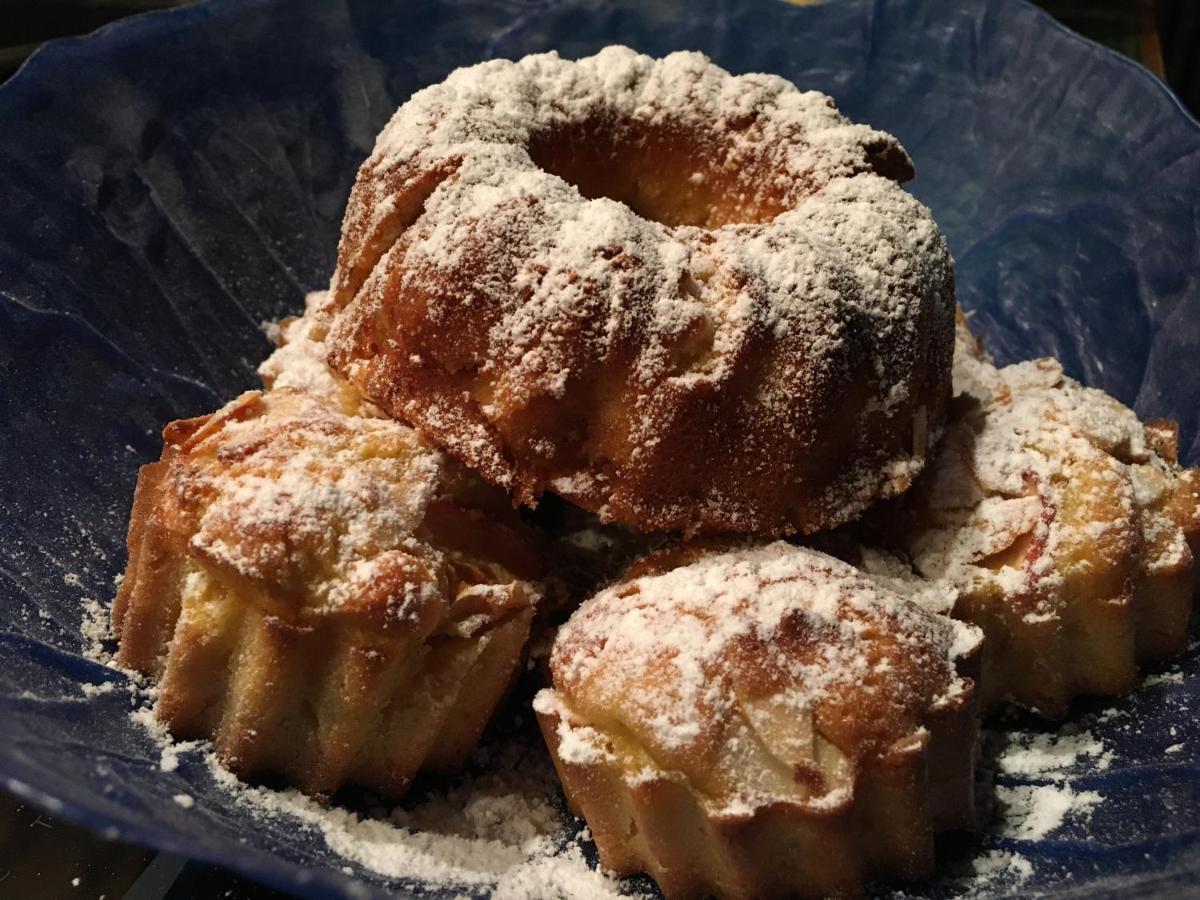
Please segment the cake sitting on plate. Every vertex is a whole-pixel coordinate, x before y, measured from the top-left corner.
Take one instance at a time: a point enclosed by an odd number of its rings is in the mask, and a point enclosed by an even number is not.
[[[1051,358],[996,368],[956,308],[951,257],[930,212],[902,188],[914,165],[895,137],[846,119],[827,97],[767,74],[731,75],[695,52],[654,59],[613,46],[577,62],[546,54],[467,67],[410,97],[379,136],[350,193],[332,285],[280,328],[280,346],[260,369],[265,384],[211,414],[167,425],[162,459],[141,469],[130,520],[128,568],[113,610],[121,662],[158,682],[157,716],[179,737],[209,737],[226,766],[247,779],[273,773],[323,798],[352,783],[399,798],[420,771],[456,772],[525,669],[545,678],[533,706],[571,809],[588,823],[605,869],[650,874],[667,897],[811,897],[859,895],[869,880],[930,877],[937,831],[972,826],[980,716],[1008,700],[1055,718],[1078,696],[1131,691],[1138,665],[1176,655],[1185,645],[1200,534],[1200,475],[1179,463],[1174,423],[1141,421],[1117,400],[1069,379]]]

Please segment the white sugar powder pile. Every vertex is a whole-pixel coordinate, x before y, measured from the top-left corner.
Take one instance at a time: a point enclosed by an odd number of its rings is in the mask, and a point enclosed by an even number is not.
[[[997,770],[1006,774],[1035,775],[1055,780],[1064,780],[1076,769],[1104,771],[1112,764],[1112,754],[1089,730],[1081,730],[1066,724],[1059,732],[1048,734],[1013,732],[1004,735],[1004,747],[996,760]]]
[[[999,775],[1018,780],[1029,779],[1029,783],[998,784],[995,793],[998,818],[993,824],[993,832],[1002,837],[1037,841],[1069,822],[1082,824],[1102,798],[1096,791],[1077,789],[1071,780],[1084,775],[1109,769],[1114,754],[1092,732],[1073,723],[1066,723],[1053,733],[1037,733],[1016,731],[993,735],[995,752],[992,764]]]
[[[340,807],[328,807],[294,790],[276,791],[245,785],[223,767],[210,751],[203,755],[214,778],[231,793],[236,802],[265,817],[289,816],[318,831],[331,851],[384,877],[464,888],[490,888],[496,898],[613,898],[626,896],[617,881],[589,867],[557,809],[554,773],[545,755],[515,741],[490,750],[487,774],[464,778],[455,786],[406,809],[398,808],[385,817],[367,818]]]
[[[1039,840],[1064,825],[1067,820],[1084,818],[1103,798],[1095,791],[1075,791],[1069,784],[1055,785],[1021,785],[1013,787],[998,786],[996,791],[997,801],[1003,817],[998,829],[1000,836],[1026,840]]]
[[[106,665],[111,662],[111,656],[106,649],[105,643],[113,640],[109,610],[94,598],[86,598],[83,604],[83,614],[80,630],[86,642],[84,653],[88,658]]]
[[[590,867],[557,805],[557,780],[547,755],[529,741],[514,740],[481,751],[485,774],[467,776],[416,804],[368,816],[341,807],[325,805],[295,790],[276,791],[243,783],[219,762],[207,741],[174,742],[147,704],[130,713],[131,720],[146,730],[161,748],[159,768],[164,772],[176,772],[184,755],[196,755],[234,802],[264,820],[290,819],[316,831],[331,851],[365,869],[389,879],[430,883],[464,889],[490,889],[495,897],[510,900],[570,898],[613,898],[630,896],[616,880]],[[184,809],[196,803],[190,794],[172,797]]]
[[[983,880],[1012,879],[1023,880],[1033,875],[1033,866],[1027,859],[1019,855],[1002,851],[990,851],[974,858],[971,862],[971,873],[977,878]]]
[[[1183,673],[1179,671],[1168,672],[1150,675],[1144,678],[1141,684],[1142,689],[1166,684],[1181,684],[1183,681]]]

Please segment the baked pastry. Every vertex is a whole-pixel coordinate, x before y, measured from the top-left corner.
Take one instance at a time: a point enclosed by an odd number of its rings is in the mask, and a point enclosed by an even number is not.
[[[828,98],[769,75],[732,76],[695,52],[654,60],[618,46],[572,63],[552,54],[479,64],[417,93],[395,114],[359,173],[347,210],[329,307],[329,359],[372,401],[529,505],[547,488],[606,519],[648,530],[777,533],[825,529],[849,520],[876,499],[904,491],[940,429],[949,393],[954,311],[951,257],[928,211],[896,184],[913,175],[908,156],[892,136],[846,121]]]
[[[418,770],[452,771],[464,761],[522,661],[531,621],[540,562],[536,548],[503,494],[474,477],[396,422],[347,415],[331,404],[286,387],[267,393],[247,392],[214,414],[167,425],[163,458],[140,472],[129,532],[129,564],[113,609],[119,662],[159,681],[156,715],[180,738],[210,737],[220,758],[241,777],[276,771],[309,793],[328,793],[349,781],[399,796]]]
[[[1086,694],[1124,694],[1135,686],[1137,665],[1169,657],[1184,650],[1195,582],[1194,553],[1200,545],[1200,472],[1178,465],[1176,424],[1162,421],[1144,424],[1116,399],[1067,378],[1056,360],[1044,359],[996,369],[963,325],[954,379],[962,393],[935,460],[911,492],[895,505],[872,512],[865,530],[907,553],[918,573],[949,585],[958,592],[953,614],[982,628],[987,636],[986,670],[981,695],[985,708],[1007,699],[1051,717],[1063,716],[1073,698]]]
[[[585,602],[558,634],[551,660],[553,687],[538,694],[534,706],[572,809],[588,822],[604,866],[618,873],[649,872],[668,897],[812,897],[860,893],[866,877],[926,877],[933,867],[933,831],[970,823],[977,726],[974,683],[958,669],[971,666],[981,636],[970,626],[923,611],[826,554],[780,542],[727,549],[681,548],[648,557],[619,582]]]
[[[377,417],[382,414],[357,388],[329,366],[324,339],[327,327],[320,312],[327,305],[328,291],[309,292],[305,298],[305,311],[302,316],[285,318],[278,323],[274,336],[278,347],[256,370],[268,390],[287,387],[329,402],[349,415]]]
[[[996,380],[996,367],[981,338],[971,330],[967,316],[961,307],[957,307],[955,317],[955,343],[952,367],[952,391],[954,397],[972,398],[980,402],[987,402],[991,398]]]

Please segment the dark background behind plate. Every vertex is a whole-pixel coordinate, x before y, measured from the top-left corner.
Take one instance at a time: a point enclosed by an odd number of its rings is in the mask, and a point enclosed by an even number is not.
[[[1197,462],[1200,331],[1200,129],[1161,85],[1132,63],[1075,37],[1018,0],[843,3],[811,8],[738,0],[688,7],[676,2],[377,2],[228,0],[120,24],[91,39],[50,45],[0,92],[0,604],[0,783],[28,800],[116,837],[219,863],[309,896],[350,897],[342,860],[290,822],[256,823],[214,786],[202,767],[185,761],[176,773],[159,772],[157,747],[129,721],[124,691],[85,700],[78,685],[109,680],[114,673],[79,656],[82,599],[108,600],[124,563],[123,533],[137,465],[157,456],[164,422],[210,410],[254,382],[253,367],[269,350],[258,323],[299,310],[303,291],[324,285],[332,266],[341,211],[356,166],[398,103],[459,65],[553,48],[573,57],[619,41],[656,55],[679,48],[700,48],[733,72],[764,70],[831,93],[847,115],[897,133],[918,163],[914,192],[933,208],[957,258],[959,295],[1001,361],[1054,353],[1072,374],[1133,404],[1141,415],[1180,418],[1187,461]],[[1192,652],[1183,684],[1162,684],[1118,704],[1123,714],[1093,730],[1117,751],[1110,770],[1080,774],[1075,786],[1106,796],[1087,827],[1069,825],[1042,842],[949,841],[949,863],[982,849],[1019,850],[1038,868],[1023,890],[1077,888],[1090,896],[1173,893],[1196,886],[1200,864],[1200,730],[1194,713],[1200,665]],[[179,792],[198,798],[190,811],[170,801]],[[951,892],[944,881],[924,890],[931,897]],[[384,882],[356,868],[361,880],[382,889]]]
[[[1195,114],[1200,108],[1200,6],[1192,0],[1034,0],[1070,28],[1143,64],[1153,73],[1165,79]],[[0,80],[8,78],[40,44],[51,38],[83,34],[119,18],[147,11],[187,5],[188,0],[6,0],[4,17],[0,17]]]

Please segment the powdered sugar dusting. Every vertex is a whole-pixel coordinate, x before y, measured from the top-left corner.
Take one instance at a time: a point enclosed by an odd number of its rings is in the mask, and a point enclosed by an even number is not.
[[[971,872],[977,881],[989,885],[999,881],[1015,882],[1019,883],[1032,876],[1034,870],[1030,861],[1017,854],[1003,851],[991,850],[971,860]],[[979,887],[978,882],[974,887]]]
[[[1096,791],[1078,791],[1068,784],[1056,785],[1021,785],[1012,787],[998,786],[997,799],[1003,811],[1003,823],[1000,830],[1001,836],[1028,841],[1040,840],[1059,828],[1070,819],[1084,819],[1103,798]]]
[[[1029,624],[1052,620],[1060,614],[1059,588],[1071,572],[1068,562],[1086,550],[1095,567],[1127,565],[1129,575],[1175,571],[1192,562],[1183,526],[1168,509],[1180,471],[1178,465],[1154,452],[1135,414],[1108,396],[1065,377],[1057,361],[1044,359],[996,369],[982,360],[974,360],[972,388],[981,404],[952,424],[918,496],[928,516],[922,527],[909,536],[909,548],[918,571],[931,578],[943,578],[963,590],[982,590],[992,584],[1005,595],[1036,598],[1026,617]],[[1143,542],[1134,541],[1130,529],[1139,529]],[[1130,547],[1141,547],[1140,557],[1132,555]]]
[[[1003,735],[1003,749],[996,758],[997,771],[1009,775],[1035,776],[1053,781],[1065,781],[1080,770],[1094,772],[1107,770],[1112,762],[1112,752],[1106,748],[1103,742],[1090,731],[1068,723],[1056,733],[1039,734],[1035,733],[1010,732]]]
[[[90,658],[107,665],[111,662],[112,655],[109,649],[114,638],[109,611],[95,598],[87,598],[84,602],[80,631],[85,641],[84,653]],[[95,688],[92,684],[86,688]]]
[[[620,46],[609,46],[596,55],[571,63],[552,53],[530,55],[517,62],[494,60],[452,72],[443,83],[418,91],[376,138],[375,157],[401,159],[427,152],[429,147],[451,147],[474,143],[524,145],[549,123],[578,120],[597,108],[626,115],[698,117],[715,110],[720,120],[704,123],[715,131],[748,120],[766,132],[736,139],[765,143],[797,177],[815,172],[827,175],[852,172],[864,144],[889,141],[889,135],[847,122],[822,93],[798,91],[789,81],[775,75],[751,74],[732,80],[699,52],[678,52],[656,61]],[[770,121],[762,121],[763,111],[770,111]]]
[[[323,338],[326,325],[321,318],[321,311],[328,301],[327,291],[306,294],[304,315],[275,324],[270,333],[279,347],[258,368],[258,373],[267,388],[290,388],[298,390],[307,395],[329,401],[351,414],[371,416],[377,414],[373,405],[364,400],[356,388],[331,369],[326,360],[326,350]]]
[[[804,512],[806,529],[843,521],[878,496],[903,490],[924,462],[925,443],[939,427],[950,360],[953,310],[951,258],[927,210],[891,180],[910,165],[893,137],[846,121],[827,98],[768,75],[731,76],[696,53],[676,53],[658,61],[614,46],[572,63],[551,54],[474,65],[411,97],[381,134],[351,199],[332,300],[331,359],[370,395],[430,433],[451,452],[529,501],[548,484],[592,510],[658,528],[693,528],[697,521],[727,530],[787,530],[795,508],[763,514],[764,499],[739,488],[740,446],[705,461],[731,469],[675,496],[649,497],[649,485],[622,495],[624,479],[659,466],[681,478],[677,443],[701,414],[738,419],[760,467],[792,467],[853,379],[870,385],[860,408],[839,408],[857,445],[828,485],[804,486],[824,512]],[[644,198],[585,193],[570,180],[538,165],[540,140],[594,126],[603,141],[627,127],[695,144],[696,185],[715,185],[713,197],[652,191],[668,222],[635,211]],[[601,422],[619,414],[623,447],[577,447],[581,431],[537,433],[515,450],[509,437],[513,421],[561,400],[567,417],[586,401]],[[444,384],[438,370],[473,372],[467,390],[422,398],[412,384]],[[709,414],[685,400],[714,392],[719,401]],[[422,342],[443,329],[460,340],[454,348]],[[882,448],[877,417],[897,419]],[[397,327],[411,299],[419,326]],[[798,491],[806,473],[796,470],[781,479]]]
[[[900,557],[877,548],[863,546],[858,549],[857,567],[863,574],[882,587],[908,599],[927,611],[943,615],[950,615],[958,596],[957,591],[945,581],[925,579],[914,573],[910,564]]]
[[[947,880],[956,887],[955,896],[966,898],[991,897],[1016,890],[1048,862],[1040,852],[1026,857],[1028,843],[1056,839],[1066,829],[1086,828],[1091,817],[1105,800],[1099,791],[1079,786],[1080,781],[1109,768],[1114,753],[1096,732],[1079,722],[1067,723],[1052,731],[990,731],[985,742],[983,768],[989,780],[993,773],[998,783],[981,791],[992,800],[990,816],[979,839],[984,849],[964,862],[951,866]],[[1091,725],[1102,723],[1109,716],[1099,715]]]
[[[756,717],[788,716],[803,721],[847,690],[861,703],[877,688],[905,710],[958,690],[952,653],[958,631],[969,627],[929,614],[866,579],[850,567],[821,553],[780,543],[705,554],[687,564],[623,581],[588,600],[560,631],[551,663],[556,691],[540,694],[535,708],[544,714],[566,709],[565,722],[576,713],[583,723],[616,721],[636,736],[661,765],[695,766],[698,751],[710,762],[745,755],[742,715],[760,734],[771,733],[770,722]],[[743,759],[736,770],[736,795],[722,796],[722,803],[753,803],[769,794],[768,776]],[[601,742],[589,739],[586,724],[571,724],[569,753],[591,762]],[[919,688],[905,675],[909,666],[921,667],[931,682]],[[892,652],[875,643],[882,630],[899,646]],[[775,747],[785,760],[803,750]],[[783,796],[793,796],[798,788],[790,777]]]
[[[400,424],[384,420],[350,418],[320,401],[283,388],[265,395],[248,394],[219,413],[171,462],[170,475],[176,496],[199,517],[189,546],[201,557],[231,567],[242,575],[282,585],[313,608],[338,609],[368,591],[370,583],[417,558],[436,565],[439,551],[414,537],[429,503],[439,494],[449,462]],[[432,578],[392,578],[414,596],[392,597],[389,617],[398,622],[431,598],[438,587]],[[204,584],[185,582],[184,592],[203,590]]]
[[[162,758],[174,761],[163,771],[176,771],[182,756],[197,758],[235,803],[266,821],[286,820],[314,831],[333,853],[401,886],[422,883],[466,891],[486,889],[494,896],[518,900],[568,900],[582,897],[609,898],[641,896],[595,869],[585,860],[570,823],[561,816],[557,802],[557,779],[544,751],[521,740],[504,741],[477,752],[474,767],[487,770],[428,795],[420,802],[366,815],[336,806],[328,806],[294,790],[277,791],[245,784],[224,768],[206,742],[172,743],[147,706],[130,715],[162,745]],[[196,803],[190,794],[176,794],[172,799],[183,808],[191,809]]]

